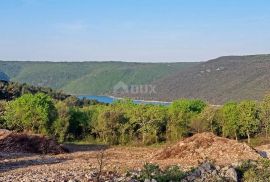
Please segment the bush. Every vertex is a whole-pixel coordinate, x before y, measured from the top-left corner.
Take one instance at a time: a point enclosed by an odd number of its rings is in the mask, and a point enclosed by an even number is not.
[[[262,182],[266,181],[270,181],[270,163],[269,159],[261,159],[261,160],[254,162],[256,161],[246,161],[241,164],[237,169],[240,175],[241,180],[247,182],[262,181]]]
[[[63,102],[58,102],[56,105],[57,110],[58,114],[58,116],[56,120],[53,125],[54,134],[56,138],[57,138],[59,142],[64,142],[67,138],[69,131],[69,126],[70,118],[69,107]]]
[[[159,166],[156,164],[146,163],[144,166],[143,170],[141,172],[141,176],[139,180],[142,181],[143,181],[146,179],[154,179],[159,182],[178,181],[182,180],[185,176],[186,176],[184,172],[180,170],[181,169],[177,166],[170,166],[163,170],[161,170]]]
[[[52,99],[48,96],[44,94],[40,93],[34,95],[30,94],[26,94],[17,99],[13,101],[8,102],[5,113],[4,114],[4,118],[9,129],[20,131],[29,131],[34,133],[45,134],[50,134],[52,125],[57,116],[57,112]]]

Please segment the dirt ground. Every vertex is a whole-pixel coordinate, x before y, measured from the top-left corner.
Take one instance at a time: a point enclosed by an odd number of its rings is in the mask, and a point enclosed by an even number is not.
[[[177,160],[154,160],[153,155],[161,149],[150,147],[115,147],[107,148],[103,146],[87,145],[74,145],[68,147],[71,149],[71,153],[55,155],[51,155],[9,154],[0,154],[0,181],[36,181],[34,180],[43,181],[64,181],[70,179],[80,179],[80,181],[87,181],[88,176],[94,168],[98,167],[98,157],[101,152],[104,151],[104,158],[105,165],[104,170],[113,171],[124,173],[128,170],[137,170],[143,166],[147,162],[157,163],[163,166],[175,164],[179,164]]]
[[[23,181],[28,182],[33,181],[67,181],[77,179],[77,181],[89,181],[91,175],[99,165],[98,164],[98,159],[101,153],[104,152],[104,156],[102,160],[105,164],[103,170],[106,171],[114,171],[121,175],[129,171],[137,171],[141,169],[145,163],[154,163],[158,164],[162,167],[174,165],[178,165],[184,170],[185,170],[191,167],[196,167],[201,161],[202,163],[203,156],[217,158],[218,165],[222,166],[222,163],[234,163],[240,160],[253,159],[259,157],[259,155],[256,151],[245,144],[238,143],[238,142],[214,136],[214,134],[204,133],[202,134],[198,134],[172,145],[159,147],[124,147],[116,146],[110,147],[98,145],[80,145],[70,144],[66,146],[71,153],[67,153],[55,155],[24,154],[16,153],[4,153],[0,151],[0,182],[6,182]]]

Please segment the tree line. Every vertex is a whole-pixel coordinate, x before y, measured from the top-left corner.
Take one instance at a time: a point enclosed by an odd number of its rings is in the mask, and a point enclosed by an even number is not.
[[[108,105],[98,103],[85,105],[77,105],[70,97],[62,100],[57,100],[46,94],[42,93],[31,94],[27,93],[13,100],[0,102],[0,127],[21,132],[26,132],[42,134],[57,138],[60,142],[84,140],[88,140],[101,143],[116,145],[125,145],[129,144],[142,145],[148,145],[166,142],[173,142],[200,132],[211,132],[224,137],[237,139],[247,139],[249,143],[251,138],[258,135],[263,135],[268,138],[270,128],[270,95],[266,95],[262,101],[245,100],[239,103],[233,102],[229,102],[221,106],[213,106],[208,104],[201,100],[193,99],[182,99],[174,101],[170,106],[143,104],[135,104],[130,100],[120,100]]]

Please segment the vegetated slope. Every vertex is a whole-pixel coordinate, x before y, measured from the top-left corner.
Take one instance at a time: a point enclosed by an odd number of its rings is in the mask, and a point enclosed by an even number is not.
[[[116,62],[32,62],[18,61],[14,62],[0,61],[0,69],[8,75],[12,81],[17,81],[21,83],[26,83],[37,86],[44,86],[62,90],[70,94],[76,94],[80,95],[87,94],[102,94],[111,93],[114,85],[116,85],[120,80],[128,84],[148,84],[178,71],[197,64],[198,63],[138,63]]]
[[[13,82],[8,82],[4,80],[2,82],[0,79],[0,100],[7,100],[7,101],[15,99],[19,97],[24,94],[31,93],[31,94],[42,93],[48,94],[48,95],[57,100],[64,100],[72,96],[61,92],[58,92],[50,88],[40,87],[33,86],[25,84],[21,84]]]
[[[0,71],[0,81],[9,81],[9,78],[4,72]]]
[[[261,99],[264,94],[270,90],[270,55],[254,55],[250,56],[232,56],[222,57],[206,62],[204,62],[189,68],[178,72],[167,77],[153,82],[156,87],[157,94],[151,96],[143,95],[137,97],[152,99],[153,98],[161,100],[166,100],[170,101],[179,98],[198,98],[203,99],[213,104],[221,104],[227,101],[234,100],[239,101],[245,99]]]
[[[24,94],[30,94],[43,93],[48,95],[54,99],[64,101],[65,99],[68,104],[68,105],[77,106],[87,106],[97,104],[102,104],[98,102],[99,101],[83,98],[83,99],[58,91],[52,89],[47,87],[42,87],[34,86],[26,84],[22,84],[14,82],[9,82],[4,80],[0,80],[0,100],[4,100],[8,101],[13,100],[23,95]]]

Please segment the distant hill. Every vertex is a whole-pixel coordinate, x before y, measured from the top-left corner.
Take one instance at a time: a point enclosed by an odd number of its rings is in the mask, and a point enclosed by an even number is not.
[[[12,82],[4,80],[0,81],[0,101],[4,100],[5,101],[10,101],[15,99],[25,94],[29,94],[44,93],[56,100],[63,101],[70,106],[77,106],[81,107],[86,106],[97,104],[104,104],[95,100],[83,98],[83,99],[57,91],[50,88],[44,87],[39,87],[26,84],[22,84],[14,82]]]
[[[35,86],[48,87],[55,89],[62,90],[68,94],[87,95],[95,94],[96,95],[106,94],[111,93],[114,85],[121,81],[127,84],[148,84],[154,81],[175,73],[180,70],[185,69],[198,63],[138,63],[116,62],[33,62],[19,61],[15,62],[9,61],[0,61],[0,69],[13,81],[30,84]]]
[[[177,72],[169,76],[153,82],[152,84],[156,86],[157,93],[154,95],[136,95],[132,97],[147,99],[163,100],[170,101],[179,98],[198,98],[206,100],[211,103],[216,104],[221,104],[227,101],[234,100],[238,101],[245,99],[261,99],[264,94],[270,90],[270,55],[252,55],[250,56],[230,56],[222,57],[198,64],[194,66]]]
[[[0,81],[9,81],[9,78],[4,72],[0,71]]]

